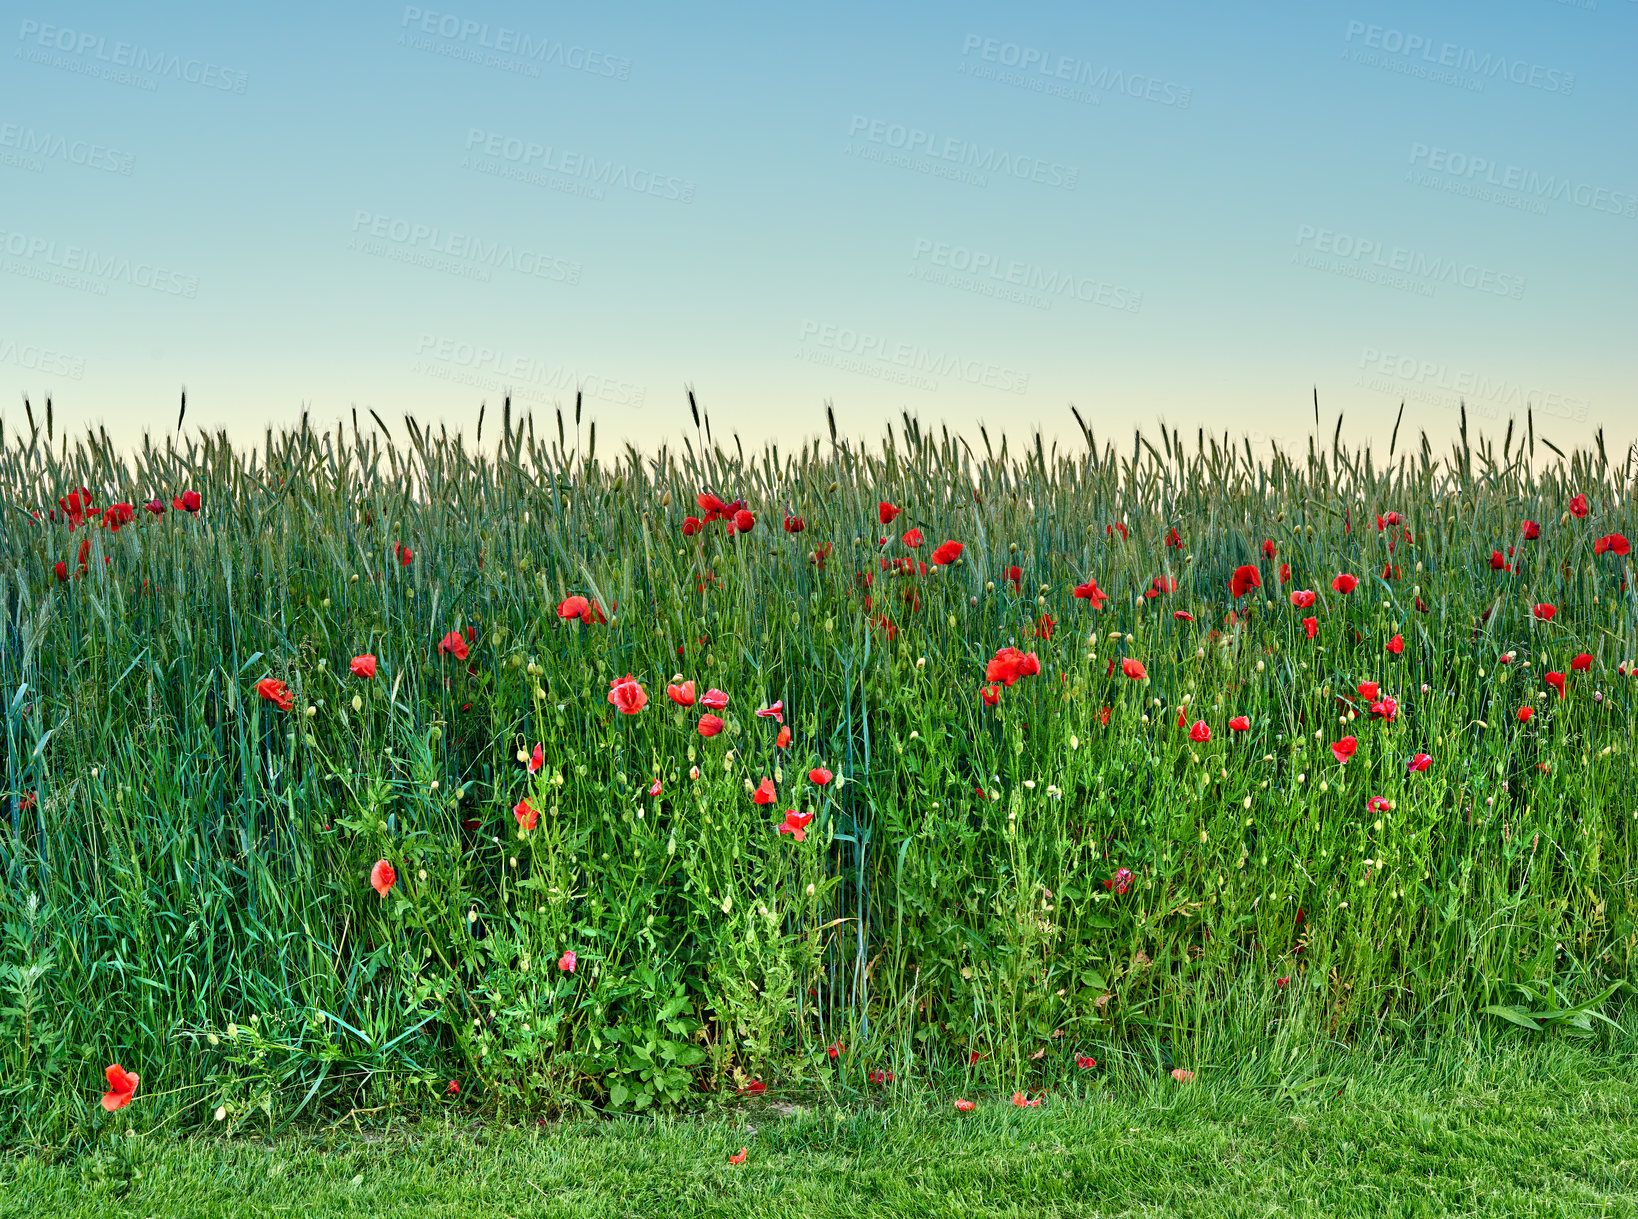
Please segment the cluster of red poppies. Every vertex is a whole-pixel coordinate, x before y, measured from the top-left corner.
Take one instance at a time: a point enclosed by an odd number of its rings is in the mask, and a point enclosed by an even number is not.
[[[102,509],[96,508],[91,490],[83,486],[58,500],[58,508],[49,512],[48,517],[51,522],[65,520],[71,533],[83,524],[89,527],[100,523],[110,531],[117,533],[122,526],[132,524],[136,518],[136,506],[128,502],[113,503]],[[188,490],[174,497],[172,507],[192,513],[200,511],[202,500],[199,492]],[[88,568],[90,541],[89,537],[82,539],[78,550],[75,577],[85,576]],[[64,583],[71,579],[68,561],[59,560],[54,563],[53,569],[57,582]],[[155,516],[162,516],[168,508],[163,500],[156,498],[141,506]],[[104,556],[104,563],[111,563],[111,556]],[[32,514],[36,520],[40,520],[38,512]]]

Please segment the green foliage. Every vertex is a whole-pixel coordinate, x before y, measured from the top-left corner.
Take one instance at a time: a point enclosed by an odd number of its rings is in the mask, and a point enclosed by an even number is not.
[[[3,761],[0,874],[0,1123],[57,1138],[88,1121],[268,1124],[440,1103],[517,1113],[663,1108],[762,1082],[860,1088],[870,1070],[1034,1089],[1073,1075],[1077,1054],[1189,1065],[1217,1038],[1402,1043],[1499,1024],[1608,1032],[1638,949],[1638,811],[1631,802],[1638,608],[1628,557],[1595,541],[1632,527],[1632,472],[1597,449],[1537,462],[1536,440],[1376,458],[1341,446],[1256,461],[1224,440],[1112,446],[985,453],[908,421],[873,451],[842,440],[747,456],[710,441],[608,463],[510,416],[484,451],[406,420],[407,439],[301,428],[247,452],[209,435],[116,455],[102,441],[0,436]],[[83,485],[98,505],[199,490],[203,509],[69,525],[58,502]],[[704,490],[750,503],[755,529],[680,531]],[[729,693],[720,736],[664,695],[677,674]],[[1038,654],[1041,670],[981,700],[988,659],[1008,645]],[[135,1103],[110,1120],[96,1106],[103,1066],[118,1061],[143,1079]],[[635,716],[609,705],[610,682],[632,673],[650,698]],[[920,568],[943,539],[966,544],[958,564]],[[1391,720],[1372,714],[1367,680],[1399,700]],[[803,842],[775,831],[788,810],[811,815]],[[1254,564],[1261,586],[1233,598],[1229,574]],[[257,694],[263,678],[286,683],[289,711]],[[368,881],[378,859],[397,872],[385,898]],[[379,658],[374,679],[348,672],[363,653]],[[1360,576],[1352,595],[1329,591],[1338,571]],[[761,806],[748,794],[767,777],[779,798]],[[1330,749],[1344,734],[1359,741],[1346,765]],[[1074,595],[1093,576],[1110,601]],[[1568,673],[1563,699],[1538,676]],[[562,617],[570,595],[598,608]],[[905,511],[884,528],[879,500]]]

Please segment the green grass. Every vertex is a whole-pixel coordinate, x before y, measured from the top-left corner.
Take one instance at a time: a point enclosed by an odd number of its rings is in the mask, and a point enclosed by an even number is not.
[[[1606,1049],[1630,1034],[1638,923],[1637,594],[1630,556],[1599,541],[1634,527],[1634,452],[1560,451],[1531,425],[1435,455],[1427,438],[1368,453],[1330,436],[1259,462],[1224,436],[992,448],[906,422],[869,447],[841,437],[749,453],[698,428],[682,449],[609,457],[560,418],[554,435],[508,413],[468,439],[413,424],[292,429],[250,449],[188,435],[118,454],[100,437],[0,430],[0,1140],[63,1147],[113,1127],[172,1132],[325,1121],[356,1108],[412,1117],[447,1108],[447,1081],[486,1118],[678,1109],[758,1080],[839,1097],[866,1092],[872,1070],[945,1091],[1072,1087],[1083,1054],[1130,1082],[1271,1060],[1292,1080],[1331,1042],[1382,1054],[1574,1033]],[[677,674],[728,693],[720,736],[665,694]],[[683,531],[704,491],[749,503],[755,529]],[[1041,669],[983,700],[989,662],[1005,646],[1037,654]],[[108,1118],[97,1099],[110,1062],[142,1077],[132,1107]],[[70,523],[57,506],[79,486],[133,514]],[[617,714],[608,687],[631,673],[649,693],[640,713]],[[601,604],[605,622],[561,616],[571,595]],[[790,809],[813,816],[802,842],[775,830]],[[946,539],[965,545],[959,562],[920,569]],[[1373,712],[1367,682],[1399,701],[1391,719]],[[385,897],[368,880],[379,860],[397,871]],[[200,510],[145,511],[191,490]],[[1091,577],[1111,596],[1101,607],[1073,592]],[[257,693],[273,679],[289,687],[287,709]],[[365,652],[380,659],[373,679],[348,671]]]
[[[753,1102],[713,1116],[512,1125],[433,1119],[372,1129],[344,1119],[301,1135],[173,1138],[164,1133],[122,1137],[116,1129],[77,1157],[0,1160],[0,1215],[244,1216],[481,1215],[804,1217],[886,1215],[947,1216],[1373,1216],[1469,1215],[1547,1217],[1638,1214],[1638,1092],[1631,1046],[1617,1056],[1560,1045],[1459,1058],[1448,1051],[1373,1061],[1333,1053],[1320,1073],[1291,1089],[1243,1068],[1180,1086],[1169,1078],[1047,1099],[1041,1108],[1020,1109],[991,1094],[969,1115],[910,1090],[884,1102]],[[748,1157],[736,1167],[727,1158],[743,1145]]]

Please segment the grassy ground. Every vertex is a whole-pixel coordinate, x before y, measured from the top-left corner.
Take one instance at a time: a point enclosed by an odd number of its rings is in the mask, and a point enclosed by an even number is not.
[[[175,1139],[163,1135],[109,1136],[93,1150],[0,1161],[0,1215],[199,1216],[299,1213],[310,1219],[333,1215],[796,1216],[867,1215],[1032,1216],[1512,1215],[1539,1216],[1638,1215],[1638,1091],[1631,1054],[1550,1045],[1495,1053],[1350,1064],[1340,1058],[1296,1088],[1205,1078],[1181,1085],[1166,1077],[1115,1096],[1094,1087],[1078,1098],[1049,1096],[1039,1108],[1017,1108],[1004,1097],[981,1096],[973,1113],[957,1114],[948,1098],[902,1096],[886,1107],[761,1101],[711,1117],[644,1122],[635,1118],[526,1128],[439,1121],[373,1130],[345,1121],[297,1136]]]

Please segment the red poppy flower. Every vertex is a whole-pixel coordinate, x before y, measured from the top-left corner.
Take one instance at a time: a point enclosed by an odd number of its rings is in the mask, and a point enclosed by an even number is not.
[[[1507,562],[1501,551],[1497,550],[1492,552],[1489,562],[1490,570],[1503,570],[1511,572],[1511,566]]]
[[[1358,692],[1362,699],[1368,702],[1373,701],[1379,697],[1379,684],[1375,682],[1361,682],[1357,687]]]
[[[451,1080],[447,1083],[446,1094],[457,1095],[460,1093],[460,1086],[457,1081]]]
[[[696,502],[699,507],[706,515],[705,519],[708,521],[720,519],[725,515],[727,507],[719,498],[709,492],[702,492],[696,495]]]
[[[1397,700],[1390,696],[1386,696],[1377,701],[1373,701],[1370,706],[1370,711],[1373,716],[1390,722],[1396,719],[1399,707]]]
[[[1629,540],[1622,533],[1611,533],[1594,541],[1594,554],[1612,553],[1618,556],[1625,556],[1629,554],[1631,549]]]
[[[924,536],[919,528],[911,528],[902,536],[901,540],[905,546],[912,548],[920,548],[924,543]]]
[[[1545,603],[1538,603],[1532,607],[1532,613],[1535,618],[1542,621],[1551,621],[1557,612],[1556,606]]]
[[[437,648],[440,653],[451,654],[458,660],[464,660],[468,658],[469,648],[467,641],[459,631],[451,630],[441,640]]]
[[[1036,621],[1034,634],[1040,639],[1050,640],[1057,624],[1055,619],[1049,614],[1043,613]]]
[[[759,1095],[765,1092],[767,1086],[763,1081],[752,1079],[745,1085],[738,1090],[742,1093],[747,1093],[753,1095]]]
[[[900,513],[901,509],[886,501],[880,501],[878,507],[879,520],[882,525],[890,524]]]
[[[801,517],[788,515],[784,518],[783,525],[785,532],[793,534],[803,532],[805,528],[805,523]]]
[[[201,506],[201,497],[198,492],[189,490],[184,492],[173,499],[173,508],[186,510],[191,513],[197,513]]]
[[[1432,761],[1431,755],[1421,751],[1415,755],[1407,765],[1407,769],[1413,772],[1424,772],[1430,768]]]
[[[413,559],[413,551],[401,543],[395,544],[395,553],[401,566],[409,566]]]
[[[396,882],[397,876],[395,869],[387,860],[381,859],[373,866],[369,875],[370,884],[383,899]]]
[[[754,804],[763,805],[772,803],[776,798],[776,790],[772,779],[764,777],[754,792],[752,797]]]
[[[964,549],[964,544],[954,541],[945,541],[936,548],[932,555],[932,561],[935,565],[942,566],[954,563]]]
[[[1121,668],[1124,675],[1131,680],[1142,680],[1148,677],[1146,669],[1142,662],[1132,658],[1124,658],[1121,662]]]
[[[734,529],[739,533],[744,534],[753,530],[755,523],[755,516],[748,510],[743,508],[734,513],[733,520]]]
[[[799,813],[794,810],[788,810],[784,822],[777,827],[777,834],[790,834],[797,843],[804,841],[807,827],[813,817],[812,813]]]
[[[985,705],[992,707],[998,705],[1002,686],[992,683],[981,688],[981,698]]]
[[[684,519],[681,527],[681,531],[684,537],[697,535],[703,531],[704,524],[698,517],[689,516]]]
[[[1309,639],[1316,638],[1318,627],[1317,618],[1310,617],[1302,620],[1302,624]]]
[[[1571,514],[1579,518],[1585,518],[1589,513],[1588,497],[1584,494],[1577,494],[1571,499],[1569,507]]]
[[[772,718],[783,724],[783,701],[779,700],[767,708],[759,709],[755,712],[756,716],[762,718]]]
[[[1264,554],[1268,559],[1272,559],[1276,557],[1277,550],[1274,542],[1270,539],[1265,539],[1262,545],[1262,550]]]
[[[1520,706],[1516,712],[1516,717],[1519,722],[1526,723],[1532,718],[1534,713],[1532,708],[1528,706]]]
[[[1117,529],[1124,540],[1128,538],[1128,530],[1125,523],[1117,521],[1111,525],[1106,526],[1106,534],[1112,537]]]
[[[971,1112],[976,1106],[975,1102],[967,1099],[958,1099],[954,1101],[954,1107],[961,1112]]]
[[[59,582],[66,582],[68,579],[68,570],[66,562],[62,561],[57,561],[54,565],[54,570],[56,577]]]
[[[1571,671],[1588,671],[1591,667],[1593,662],[1593,658],[1590,654],[1582,653],[1576,656],[1572,659],[1571,666]]]
[[[1011,1103],[1016,1106],[1023,1107],[1030,1107],[1039,1106],[1042,1102],[1043,1098],[1027,1099],[1025,1093],[1019,1091],[1015,1091],[1011,1098]]]
[[[1317,598],[1316,593],[1310,590],[1296,590],[1289,594],[1290,603],[1296,608],[1311,608],[1316,604]]]
[[[557,611],[559,618],[565,620],[580,619],[584,620],[588,618],[591,605],[586,597],[578,595],[572,595],[563,600]]]
[[[776,740],[776,747],[781,749],[788,748],[792,739],[791,729],[787,726],[783,726],[780,731]]]
[[[543,750],[541,744],[537,744],[534,748],[527,764],[528,773],[533,774],[537,773],[543,766]]]
[[[700,719],[698,725],[698,734],[705,738],[713,737],[723,731],[724,723],[720,718],[711,714],[703,714]]]
[[[537,826],[539,812],[529,804],[527,797],[517,803],[512,810],[520,828],[525,831],[531,831]]]
[[[1231,578],[1230,585],[1231,596],[1237,599],[1243,596],[1252,589],[1261,587],[1260,576],[1257,567],[1250,565],[1242,565],[1235,570]]]
[[[1012,565],[1007,567],[1004,574],[1006,582],[1012,585],[1015,590],[1021,592],[1021,587],[1022,569],[1016,565]]]
[[[1099,589],[1095,579],[1090,579],[1086,582],[1077,586],[1073,590],[1074,598],[1090,600],[1096,608],[1101,608],[1102,602],[1109,599],[1108,594]]]
[[[1344,573],[1334,577],[1331,586],[1334,591],[1345,594],[1351,593],[1358,586],[1358,578],[1350,574]]]
[[[1532,520],[1527,520],[1523,522],[1522,535],[1526,540],[1537,540],[1540,536],[1540,527],[1538,523]]]
[[[736,1165],[740,1164],[746,1159],[747,1153],[747,1148],[741,1147],[737,1153],[730,1156],[729,1159],[730,1164]]]
[[[577,968],[577,954],[572,950],[567,950],[562,954],[557,963],[561,972],[575,973]]]
[[[729,700],[728,693],[716,688],[711,688],[699,699],[700,705],[714,711],[724,710]]]
[[[1193,614],[1185,610],[1174,611],[1174,619],[1189,622],[1194,622],[1195,618]]]
[[[622,678],[612,681],[607,700],[623,714],[632,715],[641,711],[648,701],[647,693],[636,679],[629,674]]]
[[[1020,677],[1025,676],[1029,657],[1016,647],[1006,647],[999,650],[987,664],[985,678],[988,683],[1000,683],[1010,688]],[[1038,673],[1038,661],[1035,668]]]
[[[1181,549],[1183,546],[1183,541],[1177,529],[1173,527],[1168,532],[1165,538],[1165,543],[1168,548],[1177,548]]]
[[[1162,594],[1175,592],[1177,587],[1176,578],[1164,575],[1155,577],[1152,581],[1151,588],[1145,595],[1151,597]]]
[[[1227,724],[1232,731],[1241,732],[1249,731],[1251,724],[1250,718],[1244,715],[1232,717]]]
[[[117,532],[121,525],[130,523],[134,521],[134,507],[128,503],[118,503],[108,507],[104,514],[104,525],[113,532]]]
[[[1557,690],[1560,700],[1565,697],[1565,673],[1550,670],[1544,676],[1543,680],[1545,684]]]
[[[261,679],[257,684],[257,691],[261,698],[274,703],[283,711],[290,711],[294,704],[294,695],[288,689],[282,680],[270,677]]]
[[[669,684],[666,691],[669,698],[676,704],[683,707],[693,706],[696,700],[694,680],[690,679],[680,684]]]
[[[1089,1056],[1081,1055],[1076,1057],[1076,1064],[1079,1069],[1091,1069],[1096,1067],[1096,1060]]]
[[[139,1076],[125,1071],[118,1063],[106,1067],[105,1077],[110,1090],[103,1094],[101,1103],[105,1110],[111,1112],[130,1104],[140,1080]]]
[[[876,1084],[891,1083],[894,1077],[892,1072],[877,1069],[869,1072],[868,1077],[869,1082]]]
[[[811,782],[821,786],[828,785],[831,781],[833,777],[832,772],[827,769],[820,767],[815,767],[809,771],[809,777]]]
[[[92,496],[88,489],[83,487],[77,492],[72,492],[65,498],[60,498],[58,502],[68,521],[71,530],[76,528],[97,512],[92,503]],[[56,514],[52,514],[54,520]]]
[[[1192,742],[1199,744],[1207,743],[1211,738],[1211,731],[1208,725],[1203,721],[1197,720],[1189,730],[1189,737]]]
[[[1402,653],[1404,648],[1404,643],[1402,635],[1396,633],[1386,644],[1386,650],[1393,654],[1398,655]]]
[[[377,674],[377,658],[372,654],[364,654],[351,658],[349,669],[353,675],[369,679],[375,678]]]
[[[1185,1083],[1192,1082],[1195,1076],[1193,1071],[1181,1068],[1175,1068],[1170,1072],[1173,1079],[1180,1083]]]
[[[1278,584],[1283,585],[1291,580],[1291,571],[1289,563],[1281,563],[1278,574]]]
[[[1346,764],[1355,754],[1357,750],[1357,739],[1351,735],[1342,738],[1331,745],[1331,751],[1339,763]]]
[[[1130,869],[1124,867],[1117,869],[1112,878],[1104,880],[1106,888],[1117,895],[1123,895],[1128,892],[1135,878],[1133,873]]]

